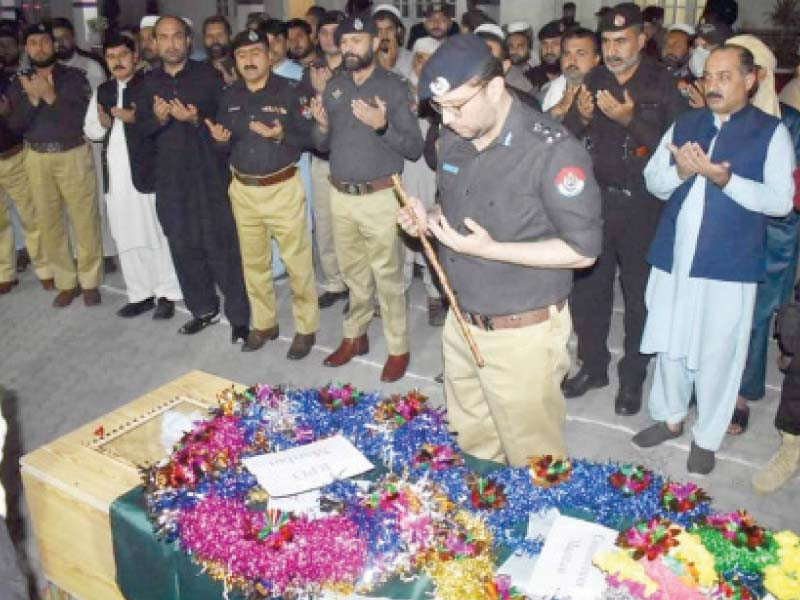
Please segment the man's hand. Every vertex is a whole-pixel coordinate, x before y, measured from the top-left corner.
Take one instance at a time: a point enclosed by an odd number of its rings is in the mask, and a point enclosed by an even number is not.
[[[487,231],[470,218],[465,218],[463,224],[472,233],[465,235],[461,234],[451,227],[446,218],[442,214],[436,222],[429,222],[429,229],[441,243],[459,253],[488,259],[488,251],[495,242]]]
[[[412,197],[408,197],[408,204],[400,209],[398,213],[398,224],[408,235],[419,238],[420,234],[417,224],[422,228],[422,234],[426,235],[430,234],[428,226],[429,220],[437,221],[440,216],[440,209],[437,208],[436,212],[428,213],[423,204],[418,198]]]
[[[373,104],[362,99],[356,99],[351,102],[351,106],[354,116],[363,123],[374,130],[378,130],[383,128],[387,125],[386,114],[386,103],[375,95]]]
[[[213,67],[217,69],[222,76],[225,85],[229,85],[235,82],[238,78],[234,67],[230,70],[226,69],[223,62],[213,62]]]
[[[110,115],[106,111],[104,107],[98,102],[97,105],[98,118],[100,123],[103,128],[107,129],[111,128],[112,124],[112,119]]]
[[[42,77],[36,72],[29,76],[20,76],[20,80],[24,90],[29,100],[33,106],[38,106],[39,102],[43,100],[48,104],[52,104],[55,100],[55,93],[52,81],[49,77]]]
[[[578,110],[584,125],[588,125],[591,120],[592,120],[595,108],[595,104],[591,92],[586,88],[585,84],[582,84],[577,93],[577,104]]]
[[[159,96],[154,96],[153,112],[159,122],[163,125],[167,122],[171,114],[171,104]]]
[[[126,109],[126,108],[115,107],[111,108],[110,112],[113,117],[127,124],[131,124],[135,123],[135,112],[136,108],[135,104],[131,104],[131,108]]]
[[[173,99],[170,103],[170,114],[177,120],[183,122],[191,122],[197,124],[199,119],[199,115],[197,107],[191,104],[184,104],[178,99]]]
[[[565,90],[565,92],[561,100],[555,105],[549,111],[552,116],[556,118],[561,119],[568,113],[581,87],[577,86],[568,85]]]
[[[619,102],[611,93],[606,90],[600,90],[597,94],[597,104],[601,111],[610,119],[625,127],[631,123],[634,115],[635,102],[626,88],[624,91],[624,102]]]
[[[276,119],[271,126],[259,121],[251,121],[249,124],[249,129],[267,139],[278,141],[282,140],[284,133],[282,125],[280,121]]]
[[[323,133],[327,133],[329,126],[327,111],[325,110],[321,96],[316,96],[310,100],[310,108],[313,116],[319,128]]]
[[[323,93],[328,81],[332,78],[332,71],[326,66],[312,66],[310,68],[310,77],[311,83],[315,91],[319,94]]]
[[[687,142],[680,149],[672,144],[668,144],[668,148],[675,158],[679,177],[684,180],[693,175],[698,174],[705,177],[720,188],[724,188],[730,180],[731,175],[729,162],[713,163],[708,156],[696,142]]]
[[[219,143],[227,143],[231,138],[231,131],[220,124],[212,122],[210,119],[205,119],[205,123],[207,126],[213,139]]]

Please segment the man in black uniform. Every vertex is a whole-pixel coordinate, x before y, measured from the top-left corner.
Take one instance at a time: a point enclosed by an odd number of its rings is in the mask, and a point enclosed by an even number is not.
[[[226,90],[221,100],[216,123],[206,122],[215,140],[230,147],[230,160],[233,176],[229,192],[238,231],[246,285],[252,312],[252,329],[242,350],[256,350],[278,335],[278,329],[272,269],[272,237],[276,240],[289,277],[296,333],[287,357],[294,360],[305,357],[313,347],[319,320],[310,235],[305,216],[305,193],[296,164],[304,148],[311,145],[311,115],[295,81],[271,74],[267,40],[263,33],[251,30],[238,33],[232,45],[237,68],[243,77]]]
[[[367,17],[351,17],[338,26],[335,36],[342,50],[344,71],[335,75],[328,81],[323,94],[312,101],[312,110],[317,121],[314,134],[318,150],[330,150],[331,184],[331,206],[336,253],[344,280],[350,291],[350,306],[344,325],[344,338],[338,349],[324,360],[327,366],[337,367],[368,351],[367,328],[373,314],[371,296],[376,286],[389,355],[381,376],[382,382],[396,381],[404,375],[409,362],[409,347],[401,245],[396,224],[397,199],[393,190],[391,176],[402,172],[404,159],[415,160],[422,155],[423,141],[417,119],[411,112],[411,91],[406,81],[376,63],[375,55],[379,46],[375,23]]]
[[[219,286],[225,297],[225,312],[233,329],[232,342],[247,338],[250,311],[244,285],[239,247],[234,220],[227,194],[229,176],[224,162],[216,151],[208,130],[203,124],[204,118],[215,118],[224,83],[212,66],[187,59],[191,41],[188,25],[179,17],[163,16],[158,21],[155,32],[162,65],[146,75],[135,96],[136,124],[142,135],[152,136],[156,145],[158,160],[156,171],[156,199],[158,215],[168,240],[185,302],[193,317],[178,330],[184,334],[195,334],[219,319],[219,299],[214,285]]]
[[[538,32],[540,64],[527,70],[525,74],[533,86],[536,93],[544,93],[543,88],[561,74],[560,66],[561,44],[561,38],[565,30],[564,23],[560,20],[554,20],[544,25]],[[543,96],[539,95],[540,101]]]
[[[486,364],[478,369],[452,313],[448,314],[443,333],[444,372],[447,416],[463,450],[480,458],[524,466],[531,455],[567,455],[563,435],[565,407],[559,384],[569,368],[568,341],[572,327],[566,300],[572,284],[572,269],[591,265],[601,249],[600,195],[591,171],[591,162],[587,151],[554,120],[526,106],[507,91],[500,66],[480,39],[470,34],[452,37],[431,58],[420,77],[419,92],[442,116],[444,127],[439,144],[437,175],[441,209],[427,214],[418,200],[412,200],[417,217],[441,243],[440,259]],[[398,220],[408,233],[418,234],[405,209]]]
[[[614,405],[618,415],[634,415],[640,410],[643,384],[649,358],[638,351],[646,315],[644,292],[649,270],[645,257],[660,214],[661,202],[646,191],[642,171],[664,132],[687,106],[666,68],[642,56],[645,41],[640,8],[632,3],[622,3],[605,14],[600,24],[604,63],[589,73],[574,105],[563,121],[576,135],[584,138],[594,161],[594,171],[602,192],[604,227],[603,252],[594,267],[577,275],[571,303],[578,342],[578,357],[582,362],[581,371],[563,384],[566,398],[581,396],[590,389],[608,386],[607,370],[610,359],[607,342],[613,305],[614,278],[618,264],[625,301],[624,325],[625,329],[624,355],[619,364],[619,391]]]

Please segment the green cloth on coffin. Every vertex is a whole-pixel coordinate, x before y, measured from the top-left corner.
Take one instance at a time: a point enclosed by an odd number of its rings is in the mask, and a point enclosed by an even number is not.
[[[201,567],[193,562],[191,557],[180,550],[177,543],[165,543],[156,538],[146,514],[143,487],[137,486],[114,501],[110,508],[110,520],[117,573],[116,578],[121,592],[127,600],[216,600],[223,597],[223,585],[203,573]],[[368,595],[396,600],[416,600],[431,597],[428,593],[432,588],[430,580],[423,575],[408,583],[395,577]],[[503,465],[467,456],[464,461],[470,469],[481,475],[485,475]],[[377,467],[363,478],[374,479],[385,473],[385,469]],[[496,564],[501,564],[508,556],[508,551],[501,551],[496,558]],[[231,592],[228,597],[232,600],[244,600],[244,595]],[[520,523],[519,527],[527,527],[527,523]]]

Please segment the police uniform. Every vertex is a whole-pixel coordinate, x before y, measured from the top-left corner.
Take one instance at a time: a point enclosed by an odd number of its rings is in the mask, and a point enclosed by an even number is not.
[[[25,162],[31,194],[34,199],[44,253],[54,276],[56,287],[63,292],[76,295],[78,283],[86,291],[96,292],[102,278],[102,251],[96,178],[90,149],[83,134],[83,121],[91,96],[91,90],[85,75],[80,71],[56,62],[51,68],[56,100],[50,105],[42,99],[36,108],[29,101],[18,77],[8,86],[7,94],[11,107],[8,123],[11,130],[23,134],[27,147]],[[77,257],[77,270],[70,249],[65,217],[66,212],[73,228]],[[53,35],[49,27],[41,24],[29,27],[24,35]]]
[[[306,102],[301,101],[301,94],[296,83],[274,74],[269,75],[264,87],[252,92],[242,79],[234,83],[223,93],[216,120],[232,133],[230,141],[230,162],[233,175],[229,193],[238,232],[246,287],[251,307],[252,329],[263,332],[277,327],[275,296],[273,285],[271,239],[275,238],[289,277],[296,332],[303,335],[312,335],[320,328],[310,235],[305,214],[305,193],[296,164],[304,148],[310,146],[312,118]],[[283,127],[283,135],[280,141],[267,139],[250,129],[250,123],[259,122],[272,126],[277,121]],[[237,36],[232,48],[267,42],[263,35],[252,30]]]
[[[563,437],[566,408],[559,384],[569,368],[568,340],[571,332],[571,318],[566,302],[572,285],[571,269],[537,268],[469,256],[441,246],[441,262],[485,362],[484,368],[478,368],[451,312],[443,330],[444,375],[447,417],[464,451],[484,459],[523,465],[531,455],[549,454],[563,456],[567,453]],[[437,165],[438,191],[443,214],[453,228],[466,235],[464,219],[470,217],[496,241],[508,243],[561,239],[581,255],[590,258],[599,255],[601,238],[600,200],[587,151],[560,125],[514,98],[503,127],[495,141],[482,151],[446,127],[441,133]],[[489,53],[484,44],[476,47],[473,36],[457,36],[445,42],[424,68],[420,83],[420,98],[439,95],[466,82],[477,73]]]
[[[540,64],[529,68],[525,71],[525,75],[528,79],[537,93],[539,102],[543,99],[546,88],[551,81],[561,73],[560,64],[558,61],[553,65]],[[538,32],[537,37],[540,43],[545,39],[560,38],[564,33],[566,29],[564,23],[560,20],[554,20],[544,25]]]
[[[374,70],[362,84],[357,87],[350,72],[340,72],[329,81],[323,95],[323,103],[328,115],[329,129],[326,136],[314,127],[315,140],[319,150],[330,150],[331,184],[331,205],[336,253],[344,281],[350,291],[350,307],[344,323],[344,340],[365,340],[366,331],[373,314],[372,297],[374,277],[390,357],[406,356],[409,351],[401,242],[396,224],[398,202],[392,187],[391,175],[402,173],[404,158],[416,160],[422,153],[423,141],[417,120],[411,111],[412,98],[407,83],[398,76],[374,63]],[[387,106],[387,127],[382,131],[375,131],[354,116],[351,102],[359,98],[371,102],[377,95]],[[376,35],[372,20],[355,17],[342,22],[336,30],[337,44],[343,34],[364,32]],[[338,366],[350,359],[340,362],[340,353],[325,362],[330,366]],[[367,350],[359,345],[358,354]]]
[[[649,357],[638,352],[646,316],[644,293],[649,270],[645,257],[660,215],[661,203],[647,191],[642,172],[663,134],[678,115],[689,107],[665,67],[643,56],[633,75],[624,85],[620,85],[614,74],[601,64],[586,75],[585,84],[595,99],[598,90],[607,90],[621,103],[626,89],[636,103],[632,122],[626,127],[609,118],[596,106],[589,126],[583,125],[575,103],[565,117],[564,124],[586,142],[593,160],[594,172],[602,191],[604,228],[603,252],[594,266],[577,274],[571,305],[578,342],[577,356],[583,363],[579,378],[567,382],[565,390],[568,396],[578,396],[586,391],[585,386],[572,384],[590,382],[589,388],[607,384],[607,370],[610,359],[607,341],[613,307],[614,279],[618,265],[625,302],[624,325],[625,329],[624,354],[618,365],[620,388],[615,407],[618,414],[635,414],[640,409],[642,384],[645,378]],[[619,31],[642,22],[640,8],[627,2],[614,8],[601,19],[600,31]]]

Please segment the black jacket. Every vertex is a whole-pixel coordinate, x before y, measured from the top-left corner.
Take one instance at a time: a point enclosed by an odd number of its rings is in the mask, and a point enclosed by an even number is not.
[[[137,191],[144,194],[155,192],[155,162],[156,156],[155,147],[152,139],[141,135],[139,129],[133,124],[125,124],[124,128],[130,163],[133,184]],[[99,86],[97,90],[97,101],[109,115],[112,108],[117,106],[118,85],[116,79],[110,79]],[[127,108],[136,103],[136,94],[141,85],[142,75],[137,72],[124,89],[122,106]],[[104,191],[108,193],[109,174],[107,156],[107,150],[111,129],[109,128],[103,140],[102,153],[102,164],[104,179]]]

